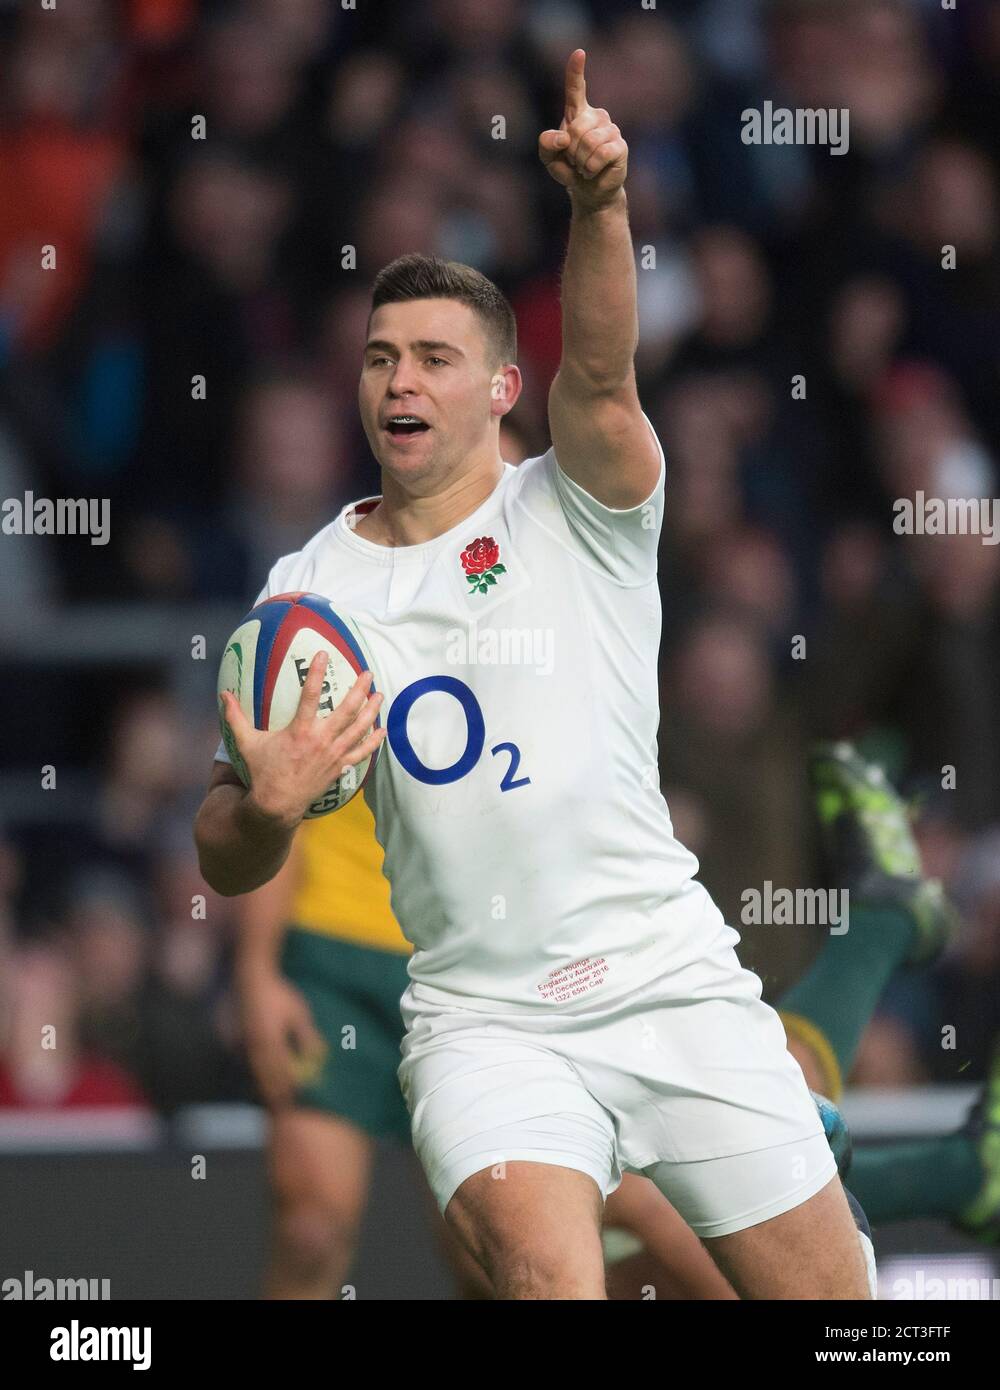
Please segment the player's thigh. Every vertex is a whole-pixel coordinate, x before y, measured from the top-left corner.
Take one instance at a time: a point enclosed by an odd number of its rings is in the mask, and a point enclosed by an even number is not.
[[[588,1173],[550,1163],[511,1161],[475,1172],[461,1183],[446,1207],[445,1218],[469,1251],[487,1272],[502,1297],[513,1282],[530,1284],[540,1295],[604,1298],[603,1254],[600,1236],[603,1200],[599,1185]]]
[[[537,1036],[527,1036],[509,1021],[456,1010],[428,1010],[410,1019],[399,1076],[410,1108],[414,1146],[439,1207],[470,1253],[485,1268],[499,1297],[604,1297],[600,1223],[604,1196],[620,1182],[613,1117],[589,1092],[576,1067]]]
[[[372,1137],[344,1118],[316,1109],[293,1106],[272,1113],[268,1145],[268,1168],[275,1205],[279,1215],[296,1213],[330,1227],[332,1233],[355,1234],[364,1211],[371,1178],[375,1144]]]
[[[868,1300],[871,1296],[866,1265],[856,1226],[839,1179],[835,1176],[825,1187],[799,1205],[761,1223],[706,1242],[715,1261],[743,1299],[845,1299]]]
[[[487,1273],[462,1242],[455,1231],[447,1222],[438,1207],[437,1201],[424,1172],[416,1162],[416,1180],[424,1196],[433,1237],[451,1272],[456,1288],[458,1298],[465,1300],[490,1300],[496,1295]]]

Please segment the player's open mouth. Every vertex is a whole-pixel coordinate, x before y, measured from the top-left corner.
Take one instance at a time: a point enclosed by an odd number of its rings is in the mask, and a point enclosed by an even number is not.
[[[403,438],[410,435],[426,432],[430,427],[418,417],[412,416],[394,416],[388,420],[385,427],[387,432],[395,438]]]

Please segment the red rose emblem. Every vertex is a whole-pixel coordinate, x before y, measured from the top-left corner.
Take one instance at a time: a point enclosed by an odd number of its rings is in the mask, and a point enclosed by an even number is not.
[[[482,537],[474,540],[461,554],[461,562],[466,575],[480,575],[494,566],[499,559],[499,546],[492,537]]]
[[[460,559],[469,585],[468,593],[487,593],[490,587],[496,585],[498,577],[506,573],[505,566],[499,563],[500,547],[492,537],[480,537],[474,540],[461,553]]]

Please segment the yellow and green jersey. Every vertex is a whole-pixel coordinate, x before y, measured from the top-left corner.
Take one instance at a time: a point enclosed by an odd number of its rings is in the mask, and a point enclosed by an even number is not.
[[[302,822],[295,838],[299,861],[298,885],[293,900],[291,920],[298,927],[366,947],[409,955],[411,950],[391,910],[389,884],[383,872],[383,850],[376,840],[374,818],[362,794],[356,795],[344,808],[328,816]]]

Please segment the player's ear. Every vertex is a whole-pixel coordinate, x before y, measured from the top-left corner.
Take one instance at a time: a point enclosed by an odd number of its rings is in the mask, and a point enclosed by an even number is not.
[[[515,365],[511,364],[494,372],[491,384],[492,415],[505,416],[513,407],[521,393],[522,381],[519,369]]]

